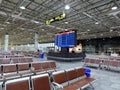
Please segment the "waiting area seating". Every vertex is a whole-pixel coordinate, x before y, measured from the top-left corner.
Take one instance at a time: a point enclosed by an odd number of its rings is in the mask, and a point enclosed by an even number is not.
[[[31,77],[32,85],[32,90],[53,90],[51,83],[50,78],[48,74],[42,74],[40,75],[36,75]]]
[[[2,70],[1,69],[2,69],[0,64],[0,79],[1,81],[2,79]]]
[[[81,90],[88,86],[89,85],[91,85],[93,89],[92,82],[96,80],[93,78],[87,78],[85,75],[84,69],[79,67],[70,69],[67,70],[63,70],[54,72],[53,71],[51,75],[47,73],[37,75],[33,75],[28,77],[24,77],[12,80],[9,80],[5,82],[5,87],[1,90]]]
[[[36,62],[24,63],[8,64],[1,64],[0,67],[0,80],[4,81],[3,82],[11,79],[15,79],[16,78],[29,76],[38,74],[42,73],[51,72],[55,71],[57,68],[56,63],[53,61],[44,61],[40,62]]]
[[[2,76],[1,74],[3,80],[11,79],[20,77],[21,76],[17,73],[17,69],[16,64],[5,64],[3,65],[2,66],[2,74],[1,72]]]
[[[28,63],[19,63],[17,64],[18,74],[19,74],[23,77],[24,76],[33,75],[33,74],[30,69],[30,64]]]
[[[30,87],[30,81],[29,77],[24,77],[26,78],[21,78],[8,81],[5,83],[5,90],[31,90]]]
[[[7,55],[6,54],[4,55],[0,54],[0,58],[9,58],[20,57],[24,57],[24,55],[9,55],[11,54]]]
[[[13,57],[11,58],[0,58],[0,64],[7,64],[20,63],[28,63],[33,62],[33,59],[30,57]]]
[[[39,57],[40,56],[40,52],[36,51],[37,52],[33,51],[12,51],[13,55],[15,53],[19,53],[26,56]]]
[[[103,69],[104,68],[110,70],[120,71],[120,61],[115,59],[116,60],[113,59],[105,58],[93,59],[89,58],[85,58],[84,60],[85,64],[83,65],[91,67],[102,68]]]
[[[47,74],[41,74],[43,75],[39,75],[31,76],[31,78],[29,77],[21,78],[8,81],[5,83],[5,90],[53,90],[50,84],[51,84],[49,75]]]
[[[93,78],[87,78],[85,75],[84,69],[82,68],[75,68],[77,69],[72,68],[74,69],[70,69],[63,71],[53,72],[53,76],[52,74],[53,80],[54,82],[53,83],[56,87],[55,86],[55,90],[57,90],[57,88],[62,88],[64,90],[76,90],[80,89],[81,90],[85,88],[86,86],[91,85],[93,89],[93,87],[91,83],[96,80]]]

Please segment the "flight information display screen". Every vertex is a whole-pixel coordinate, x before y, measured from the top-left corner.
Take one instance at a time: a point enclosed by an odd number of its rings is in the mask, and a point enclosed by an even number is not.
[[[62,32],[55,34],[55,45],[57,45],[59,47],[74,47],[76,42],[76,32],[72,30],[70,31]]]

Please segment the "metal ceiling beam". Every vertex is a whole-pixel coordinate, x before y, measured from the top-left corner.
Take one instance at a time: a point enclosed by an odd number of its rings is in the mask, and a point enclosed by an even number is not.
[[[22,20],[28,20],[22,17],[20,17],[17,15],[12,14],[1,11],[0,10],[0,15],[7,16],[8,13],[12,18],[16,18]]]
[[[32,3],[28,3],[30,2],[29,0],[24,2],[27,2],[22,5],[26,4],[25,5],[25,6],[29,5],[29,7],[26,7],[26,8],[23,12],[22,16],[13,16],[16,14],[7,14],[11,15],[9,21],[11,21],[11,19],[16,18],[13,22],[17,24],[12,27],[11,27],[12,23],[6,28],[10,28],[8,33],[12,34],[12,32],[17,32],[11,37],[16,36],[15,38],[16,41],[21,42],[27,43],[27,41],[30,42],[28,41],[33,42],[29,40],[28,39],[24,40],[20,37],[26,36],[27,37],[32,37],[32,35],[27,31],[38,31],[40,35],[41,34],[45,35],[45,32],[49,32],[48,33],[52,31],[53,35],[56,31],[57,32],[64,30],[63,28],[76,28],[81,30],[78,30],[79,33],[87,31],[87,29],[88,29],[92,30],[85,36],[90,36],[88,35],[90,34],[99,35],[99,33],[102,33],[107,32],[109,33],[109,29],[100,25],[97,27],[98,26],[93,24],[95,23],[94,21],[98,20],[99,20],[104,23],[104,22],[111,27],[119,25],[119,21],[114,18],[111,19],[111,16],[106,16],[109,11],[114,3],[113,0],[88,0],[90,1],[84,0],[84,4],[81,0],[70,0],[70,6],[71,6],[70,10],[66,11],[66,12],[68,15],[66,19],[56,22],[53,23],[48,26],[46,26],[44,22],[47,16],[48,18],[53,17],[55,16],[53,15],[59,15],[64,7],[64,4],[61,3],[63,1],[59,0],[51,1],[52,0],[45,1],[47,0],[38,1],[36,4],[34,0]],[[18,5],[18,0],[14,2],[13,0],[9,0],[11,2],[7,2],[8,0],[5,0],[3,4],[3,6],[0,6],[1,10],[1,14],[6,16],[4,18],[8,17],[6,14],[10,9],[10,13],[16,5],[16,2]],[[18,29],[21,27],[26,28],[24,29],[26,30],[22,31],[27,33],[17,34],[21,32],[21,31],[22,30],[15,30]],[[37,24],[36,24],[29,19],[40,21],[39,22],[41,23]],[[17,6],[16,10],[17,12],[21,11]],[[116,25],[111,22],[110,20],[112,20],[117,23],[116,24]],[[68,25],[63,22],[69,21]],[[40,29],[44,28],[47,31],[43,31]],[[45,39],[50,37],[47,34],[46,38],[43,37]],[[23,18],[24,16],[25,20],[24,20],[18,18]],[[7,4],[8,6],[6,7],[2,7]],[[5,19],[1,18],[1,22],[2,21]],[[54,3],[60,3],[59,5],[57,4],[57,5]],[[0,32],[0,34],[2,35],[1,33],[5,33],[4,32]],[[41,4],[45,6],[44,7],[42,6],[41,5]],[[5,14],[3,12],[5,9]],[[112,33],[110,33],[111,37],[112,35]],[[40,7],[43,7],[41,10]],[[81,13],[86,12],[83,14]],[[117,0],[116,0],[117,2],[119,1]],[[48,5],[48,6],[45,5],[49,4]],[[10,8],[9,9],[9,10],[6,9]],[[43,27],[41,26],[42,24],[43,26]],[[10,30],[12,28],[13,30]],[[8,31],[8,29],[7,30],[4,31]],[[18,34],[19,37],[17,37]],[[93,19],[95,18],[95,20]],[[49,41],[51,41],[50,39]],[[35,10],[36,9],[38,10]],[[33,10],[35,11],[32,11]],[[104,19],[105,18],[107,19]],[[20,23],[19,21],[20,20]],[[114,21],[115,20],[117,21]],[[60,27],[57,27],[58,26]],[[28,34],[30,35],[27,35]],[[82,35],[81,36],[82,38]]]
[[[96,18],[85,12],[83,12],[83,14],[97,22],[98,22],[100,21],[96,19]]]
[[[78,10],[78,13],[76,13],[68,17],[72,17],[76,15],[76,14],[80,14],[80,13],[92,10],[102,6],[104,6],[112,3],[114,1],[108,0],[102,0],[101,2],[101,0],[97,2],[92,5],[89,5],[85,6]],[[76,7],[75,5],[74,7]],[[78,2],[78,4],[79,4],[79,3]],[[74,13],[74,12],[73,11],[73,13]]]
[[[21,27],[30,22],[32,23],[34,20],[30,20],[19,16],[18,15],[10,14],[9,12],[10,17],[22,20],[26,21],[30,21],[28,22],[23,24],[18,27],[17,28],[17,29]],[[0,11],[0,15],[7,16],[7,13],[5,12]]]
[[[120,26],[114,26],[116,27],[111,27],[111,29],[120,29]]]
[[[119,0],[113,0],[114,4],[119,8],[120,8],[120,5],[117,1]]]
[[[88,14],[84,13],[85,14],[89,17],[96,21],[100,23],[101,21],[103,21],[100,17],[100,19],[99,21],[96,17],[98,16],[95,15],[94,17]],[[103,23],[101,23],[101,24],[107,28],[108,30],[109,28],[109,27]],[[101,13],[103,12],[100,12],[98,8],[95,8],[95,10],[96,10]],[[94,3],[92,3],[88,1],[88,3],[92,5]]]
[[[15,8],[14,7],[14,11],[13,9],[11,14],[13,14],[20,5],[24,3],[24,0],[19,0]],[[4,21],[7,22],[11,17],[10,16]],[[10,2],[10,1],[9,0],[9,2]],[[12,2],[11,1],[11,3],[12,3]]]

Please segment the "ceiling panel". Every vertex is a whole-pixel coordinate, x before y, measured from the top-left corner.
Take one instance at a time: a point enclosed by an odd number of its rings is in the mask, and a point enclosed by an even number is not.
[[[118,0],[2,0],[2,2],[0,5],[0,40],[1,44],[4,44],[4,37],[6,33],[10,35],[10,38],[9,42],[13,44],[23,44],[34,43],[34,37],[36,32],[38,32],[40,42],[53,42],[54,40],[54,34],[58,32],[65,31],[71,29],[77,29],[77,39],[82,39],[103,38],[107,37],[112,38],[110,37],[120,36],[120,8],[120,1]],[[45,21],[56,17],[63,13],[63,12],[66,13],[66,18],[62,20],[58,21],[53,21],[55,22],[50,23],[50,25],[46,25]],[[70,8],[69,10],[65,10],[64,6],[69,4]],[[20,6],[23,6],[27,9],[22,10],[21,8],[20,10]],[[118,8],[115,10],[110,9],[114,6]]]

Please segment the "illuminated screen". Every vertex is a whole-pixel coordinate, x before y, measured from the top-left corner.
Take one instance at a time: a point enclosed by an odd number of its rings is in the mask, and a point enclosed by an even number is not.
[[[55,34],[55,45],[57,45],[59,47],[74,47],[76,42],[76,32],[74,31],[65,31],[67,32],[62,32]]]

